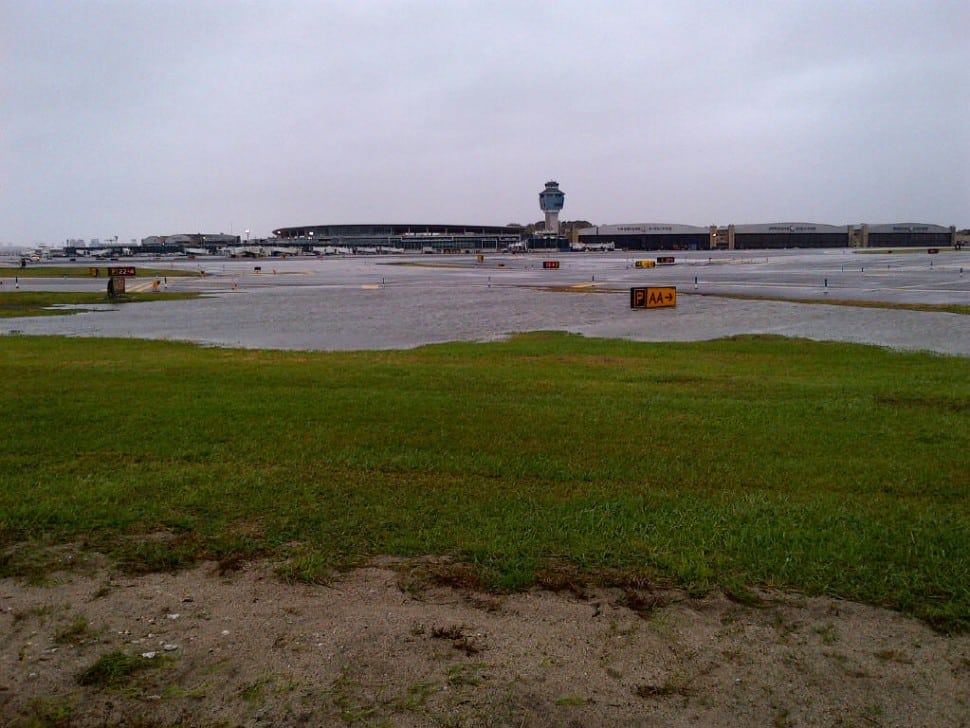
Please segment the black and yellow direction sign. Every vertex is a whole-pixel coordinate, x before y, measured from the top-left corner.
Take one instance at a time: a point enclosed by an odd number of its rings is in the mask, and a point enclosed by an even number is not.
[[[635,287],[630,289],[630,302],[631,308],[649,308],[672,307],[676,306],[677,291],[676,287]]]
[[[656,265],[656,261],[652,260],[639,260],[635,261],[635,268],[654,268]]]
[[[121,277],[124,276],[136,276],[136,271],[135,267],[108,267],[107,271],[109,276]]]

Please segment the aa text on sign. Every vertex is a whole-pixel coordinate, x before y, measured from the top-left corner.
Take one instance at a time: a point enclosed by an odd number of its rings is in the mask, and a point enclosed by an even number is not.
[[[636,287],[630,289],[630,302],[631,308],[649,308],[672,307],[676,306],[677,291],[676,287]]]

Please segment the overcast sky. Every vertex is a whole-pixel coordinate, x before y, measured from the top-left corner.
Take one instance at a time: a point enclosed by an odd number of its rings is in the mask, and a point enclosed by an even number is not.
[[[135,240],[153,234],[220,232],[263,236],[280,226],[357,222],[526,223],[541,219],[537,196],[547,178],[557,179],[567,195],[562,219],[586,219],[598,224],[660,222],[702,225],[805,221],[831,224],[909,222],[970,226],[970,3],[884,0],[731,2],[558,0],[493,2],[358,0],[168,1],[4,0],[0,3],[0,244],[62,243],[68,238]]]

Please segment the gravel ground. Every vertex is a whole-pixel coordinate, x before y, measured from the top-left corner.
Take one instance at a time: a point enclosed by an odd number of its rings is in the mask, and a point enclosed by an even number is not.
[[[214,563],[178,573],[128,577],[102,565],[55,574],[45,586],[29,586],[13,579],[0,580],[0,712],[7,725],[160,725],[623,726],[970,726],[970,636],[944,637],[918,622],[889,611],[833,599],[765,592],[757,605],[742,605],[714,592],[698,599],[677,591],[563,590],[494,596],[429,580],[429,561],[388,561],[347,573],[328,586],[283,583],[266,562],[221,575]],[[90,667],[121,652],[138,669],[110,684],[98,683]]]

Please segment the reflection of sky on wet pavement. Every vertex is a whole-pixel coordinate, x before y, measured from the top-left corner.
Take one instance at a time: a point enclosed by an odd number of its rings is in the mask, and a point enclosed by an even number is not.
[[[205,290],[216,294],[203,299],[123,306],[119,309],[64,316],[0,320],[0,332],[174,339],[241,347],[333,350],[399,348],[453,340],[489,340],[523,330],[564,330],[588,335],[652,341],[708,339],[743,333],[766,333],[970,355],[970,317],[953,314],[728,299],[691,293],[732,293],[822,300],[826,298],[970,304],[970,256],[954,253],[934,256],[930,268],[927,254],[859,255],[844,251],[753,254],[749,252],[678,254],[678,265],[650,271],[634,269],[630,255],[487,256],[484,266],[467,257],[425,256],[414,261],[456,267],[390,266],[386,258],[192,261],[209,273],[204,279],[168,278],[169,290]],[[679,294],[677,309],[630,310],[630,285],[677,285]],[[103,282],[68,280],[21,281],[24,288],[100,287]],[[560,271],[542,271],[541,261],[547,257],[563,261]],[[584,286],[567,291],[543,290],[540,286]]]

